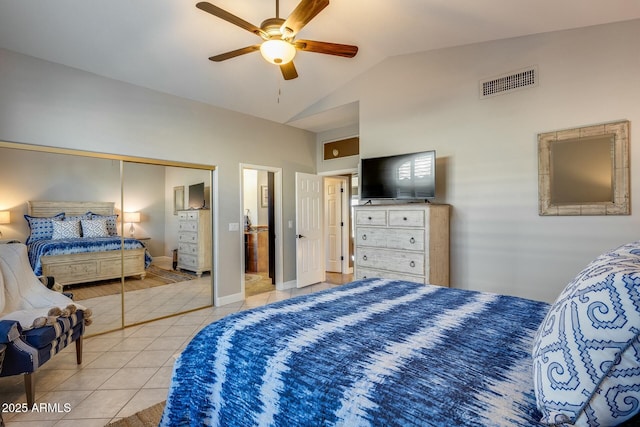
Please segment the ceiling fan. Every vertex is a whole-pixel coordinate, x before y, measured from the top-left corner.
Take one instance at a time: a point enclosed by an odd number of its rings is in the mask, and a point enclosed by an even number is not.
[[[249,46],[210,57],[211,61],[219,62],[252,52],[260,50],[263,57],[269,62],[279,66],[285,80],[296,79],[298,75],[292,60],[295,56],[297,50],[326,54],[351,58],[355,56],[358,50],[357,46],[308,40],[296,40],[295,38],[299,31],[329,4],[329,0],[302,0],[286,20],[279,17],[279,0],[276,0],[276,17],[267,19],[258,27],[208,2],[198,2],[196,7],[217,17],[255,34],[263,39],[262,43]]]

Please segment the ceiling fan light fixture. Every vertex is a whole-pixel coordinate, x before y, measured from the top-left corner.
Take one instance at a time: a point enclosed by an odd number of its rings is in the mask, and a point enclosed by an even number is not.
[[[261,44],[260,49],[262,56],[269,62],[276,65],[283,65],[289,63],[294,59],[296,52],[295,46],[290,43],[280,39],[272,39],[266,41]]]

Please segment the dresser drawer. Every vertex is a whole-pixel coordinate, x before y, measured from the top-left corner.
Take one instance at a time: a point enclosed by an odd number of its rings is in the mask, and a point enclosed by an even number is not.
[[[197,221],[199,217],[199,211],[195,210],[193,211],[187,211],[187,219],[193,221]]]
[[[178,242],[193,243],[197,243],[198,241],[198,234],[194,232],[180,232],[178,235]]]
[[[383,249],[360,247],[356,247],[356,261],[358,266],[369,268],[374,268],[388,271],[392,271],[412,274],[421,276],[425,274],[425,258],[424,253],[415,252],[406,252]]]
[[[178,250],[180,254],[189,254],[194,255],[198,254],[198,246],[195,244],[189,243],[179,242],[178,246]]]
[[[188,231],[197,232],[198,228],[198,222],[192,221],[180,221],[178,225],[179,232],[180,231]]]
[[[385,226],[387,223],[387,218],[386,211],[374,210],[356,210],[356,216],[355,220],[357,225],[366,225]]]
[[[178,267],[185,268],[187,269],[191,267],[193,268],[198,267],[197,257],[190,255],[179,254],[178,257]]]
[[[188,211],[178,211],[178,220],[180,221],[184,221],[188,219]]]
[[[424,251],[425,245],[425,239],[424,230],[420,229],[413,230],[409,229],[396,229],[359,227],[356,231],[356,239],[355,244],[361,246],[367,246],[385,248]]]
[[[392,226],[415,227],[425,227],[425,212],[421,210],[389,210],[389,225]]]
[[[368,268],[357,268],[355,272],[355,279],[358,280],[360,279],[375,278],[402,280],[420,283],[426,283],[425,277],[399,273],[395,272],[389,272],[381,270],[372,269]]]

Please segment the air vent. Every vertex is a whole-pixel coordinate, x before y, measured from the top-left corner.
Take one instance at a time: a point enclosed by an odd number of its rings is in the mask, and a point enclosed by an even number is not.
[[[480,81],[480,97],[481,99],[513,92],[519,90],[537,86],[538,80],[538,73],[536,67],[529,67],[522,70],[512,72],[493,78]]]

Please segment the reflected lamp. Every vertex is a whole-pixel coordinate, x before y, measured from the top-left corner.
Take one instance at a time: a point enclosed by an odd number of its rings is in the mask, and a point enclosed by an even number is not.
[[[123,221],[126,223],[130,223],[130,225],[129,232],[131,237],[134,237],[135,230],[134,223],[139,223],[140,221],[140,212],[124,212],[123,217]]]
[[[10,211],[0,211],[0,224],[9,224],[10,222]],[[2,232],[0,228],[0,238],[2,238]]]

